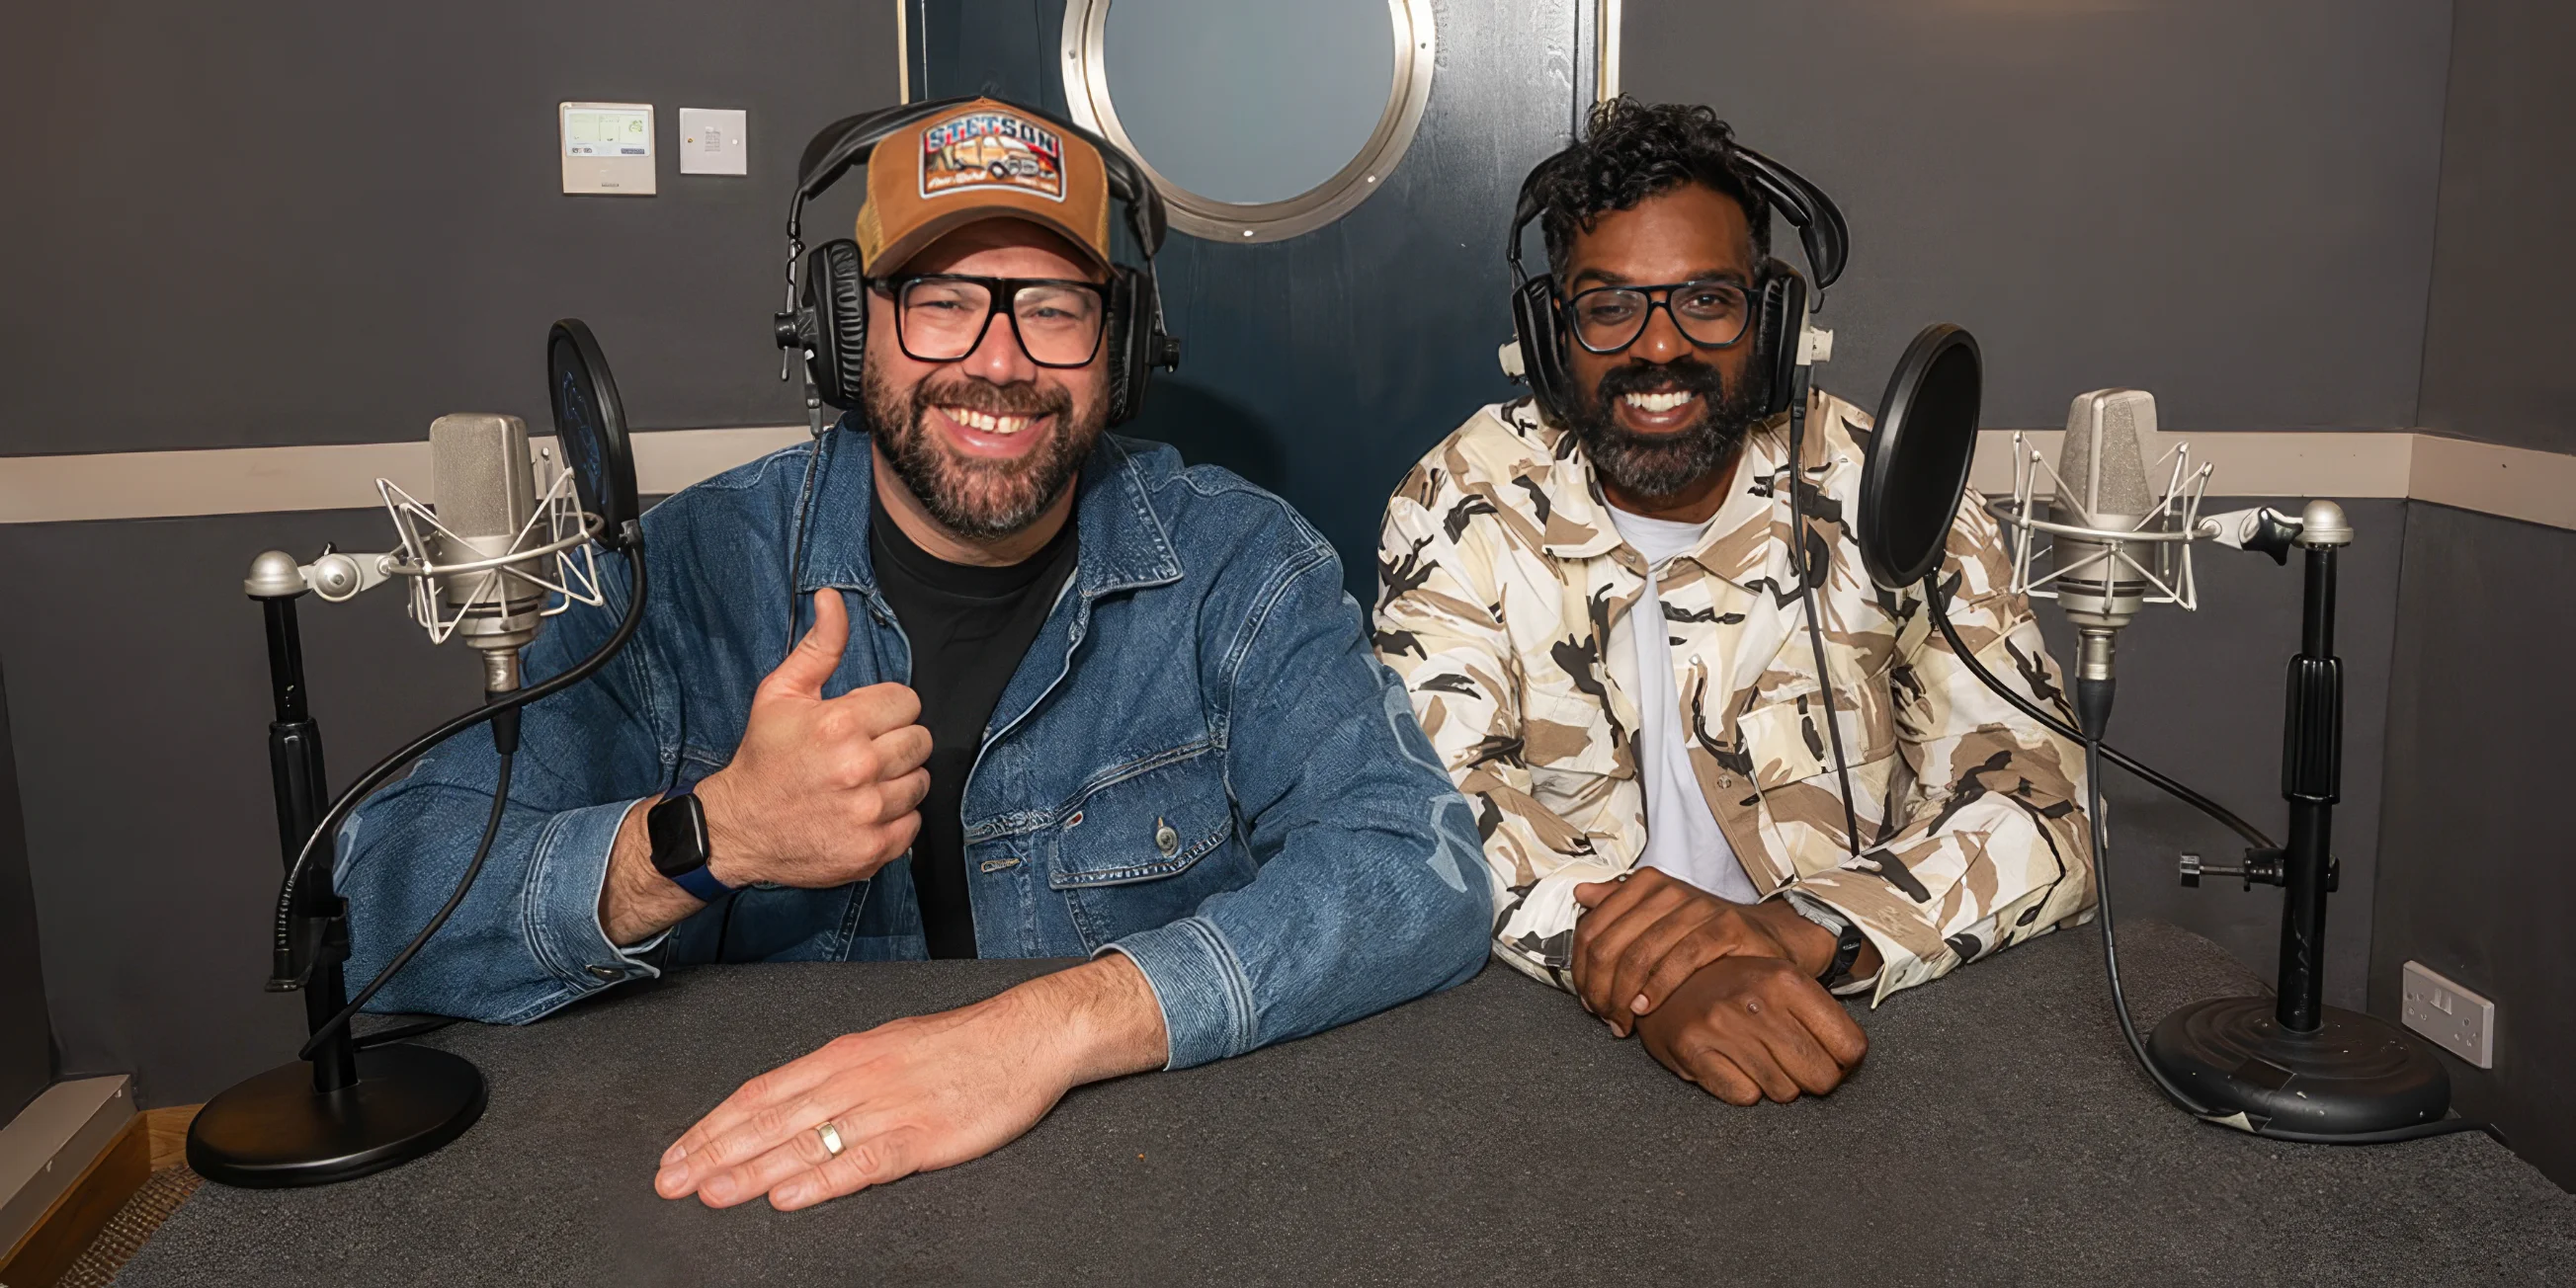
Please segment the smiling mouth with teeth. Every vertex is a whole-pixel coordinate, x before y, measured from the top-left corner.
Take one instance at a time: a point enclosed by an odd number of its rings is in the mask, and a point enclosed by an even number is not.
[[[939,406],[938,411],[960,425],[981,432],[1008,436],[1024,432],[1038,417],[1024,415],[991,414],[953,406]]]
[[[1623,399],[1628,405],[1650,413],[1659,413],[1673,410],[1695,399],[1699,395],[1689,391],[1670,391],[1655,393],[1628,393]]]

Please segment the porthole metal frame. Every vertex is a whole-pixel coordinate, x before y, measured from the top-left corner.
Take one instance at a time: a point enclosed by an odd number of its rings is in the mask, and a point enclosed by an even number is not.
[[[1222,202],[1186,189],[1160,172],[1139,152],[1117,115],[1108,84],[1105,47],[1106,21],[1112,0],[1068,0],[1062,34],[1063,80],[1071,119],[1099,134],[1134,158],[1162,193],[1172,227],[1203,239],[1234,244],[1255,244],[1288,239],[1325,226],[1357,206],[1381,186],[1411,146],[1427,104],[1435,65],[1436,35],[1432,0],[1388,0],[1395,57],[1390,95],[1376,127],[1359,153],[1326,181],[1294,197],[1258,204]]]

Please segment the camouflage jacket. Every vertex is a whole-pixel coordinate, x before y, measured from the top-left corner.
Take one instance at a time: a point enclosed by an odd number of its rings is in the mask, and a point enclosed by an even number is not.
[[[1658,570],[1691,765],[1719,826],[1766,899],[1794,891],[1858,923],[1885,958],[1872,1000],[2087,915],[2093,899],[2080,750],[2015,711],[1966,670],[1930,621],[1918,590],[1882,592],[1868,580],[1844,517],[1856,499],[1868,415],[1821,392],[1812,401],[1800,474],[1838,723],[1863,843],[1854,859],[1790,557],[1786,415],[1754,430],[1704,543]],[[1614,878],[1636,864],[1649,825],[1633,744],[1639,712],[1603,659],[1631,649],[1626,613],[1644,590],[1644,559],[1618,537],[1597,479],[1571,434],[1545,421],[1527,400],[1482,409],[1415,466],[1391,499],[1382,527],[1376,645],[1381,658],[1407,680],[1419,719],[1476,811],[1497,893],[1494,953],[1540,979],[1567,987],[1577,883]],[[2023,598],[2010,593],[2008,550],[1973,492],[1953,525],[1942,571],[1952,623],[1988,670],[2062,709],[2061,679]]]

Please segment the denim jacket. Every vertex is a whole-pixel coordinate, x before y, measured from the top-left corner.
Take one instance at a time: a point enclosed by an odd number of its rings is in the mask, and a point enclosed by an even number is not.
[[[1170,1067],[1185,1067],[1322,1030],[1466,979],[1482,962],[1492,911],[1474,818],[1419,728],[1405,686],[1373,658],[1333,549],[1284,502],[1217,468],[1185,468],[1169,447],[1103,435],[1077,482],[1078,566],[999,701],[963,795],[965,858],[980,956],[1072,957],[1122,951],[1151,982],[1168,1030]],[[597,911],[612,840],[631,804],[721,768],[741,741],[753,688],[787,653],[820,587],[847,591],[852,637],[825,695],[910,676],[909,649],[870,566],[872,455],[866,434],[845,422],[816,443],[787,449],[672,495],[643,518],[650,583],[645,620],[628,648],[587,682],[529,706],[504,821],[483,872],[451,921],[371,1006],[516,1024],[664,966],[712,962],[906,959],[925,956],[908,857],[836,889],[752,886],[705,907],[663,936],[623,950],[605,937]],[[337,881],[351,903],[352,980],[369,978],[446,898],[486,822],[499,761],[488,737],[473,731],[450,742],[358,811],[338,839]],[[607,612],[579,606],[551,620],[523,659],[529,683],[566,670],[608,637],[629,596],[622,560],[604,560]]]

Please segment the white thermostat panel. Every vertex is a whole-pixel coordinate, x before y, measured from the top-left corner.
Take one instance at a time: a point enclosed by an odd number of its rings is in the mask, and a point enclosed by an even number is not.
[[[566,102],[559,104],[563,191],[567,194],[654,195],[656,191],[653,108],[650,104]]]

